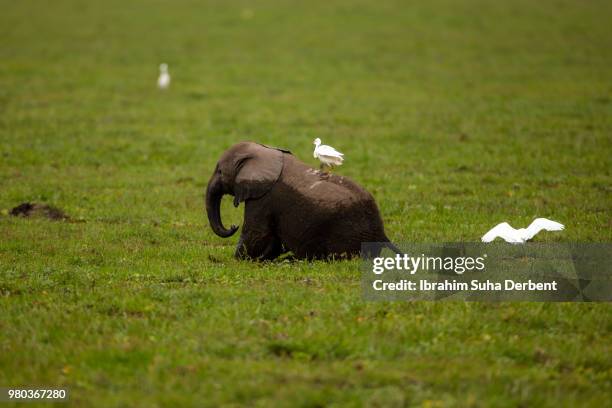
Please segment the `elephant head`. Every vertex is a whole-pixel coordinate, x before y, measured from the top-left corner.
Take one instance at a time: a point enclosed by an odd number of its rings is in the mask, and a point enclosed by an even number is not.
[[[252,142],[241,142],[231,147],[221,156],[209,181],[206,192],[206,208],[209,222],[214,232],[221,237],[229,237],[237,231],[238,226],[232,225],[229,229],[225,228],[221,220],[220,208],[223,195],[228,194],[234,196],[233,206],[237,207],[243,201],[260,198],[269,191],[280,176],[283,166],[283,152],[290,153],[285,150],[273,148]]]

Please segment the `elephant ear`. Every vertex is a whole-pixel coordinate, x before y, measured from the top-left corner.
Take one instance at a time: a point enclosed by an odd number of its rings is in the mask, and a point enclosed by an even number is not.
[[[283,150],[269,147],[260,144],[252,143],[247,151],[238,156],[236,161],[237,173],[234,186],[234,206],[238,206],[240,203],[249,199],[256,199],[267,193],[279,178],[283,167],[283,152],[288,152]]]

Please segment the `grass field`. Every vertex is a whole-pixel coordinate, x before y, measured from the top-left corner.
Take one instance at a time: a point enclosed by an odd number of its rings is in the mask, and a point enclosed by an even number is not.
[[[537,236],[539,242],[610,242],[612,238],[612,7],[611,1],[478,1],[432,0],[425,2],[221,2],[122,1],[90,2],[58,0],[48,4],[31,1],[0,1],[0,386],[69,386],[71,406],[382,406],[605,406],[612,397],[612,311],[609,304],[372,303],[361,300],[359,261],[250,263],[232,259],[237,236],[225,240],[214,235],[204,213],[203,191],[220,153],[239,140],[253,140],[284,147],[314,166],[312,139],[319,137],[346,153],[345,165],[337,171],[365,186],[377,199],[389,237],[396,242],[476,241],[489,228],[503,219],[520,226],[541,215],[567,224],[564,232]],[[14,218],[7,211],[25,200],[51,204],[66,210],[74,222]],[[174,82],[166,93],[156,89],[157,66],[167,61]],[[226,198],[222,208],[225,224],[241,224],[242,208],[234,209]]]

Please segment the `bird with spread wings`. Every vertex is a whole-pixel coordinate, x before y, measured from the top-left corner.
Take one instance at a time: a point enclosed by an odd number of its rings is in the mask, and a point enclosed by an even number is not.
[[[520,244],[532,239],[537,234],[542,230],[551,231],[561,231],[566,227],[562,224],[545,218],[537,218],[526,228],[515,229],[506,222],[501,223],[495,226],[482,237],[482,242],[486,243],[491,242],[497,238],[500,238],[510,243]]]

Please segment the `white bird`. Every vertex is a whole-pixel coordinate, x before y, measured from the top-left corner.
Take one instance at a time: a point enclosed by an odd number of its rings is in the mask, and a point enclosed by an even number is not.
[[[168,71],[168,65],[164,63],[163,63],[159,65],[160,74],[157,81],[159,89],[166,89],[170,86],[171,79],[170,75]]]
[[[550,231],[561,231],[566,227],[562,224],[545,218],[537,218],[526,228],[515,229],[506,222],[500,223],[493,228],[482,237],[482,241],[486,243],[490,242],[499,237],[510,243],[521,244],[533,238],[538,233],[543,230]]]
[[[335,148],[327,145],[321,145],[321,139],[317,137],[314,141],[315,148],[313,153],[313,157],[319,159],[322,164],[321,169],[324,165],[333,170],[333,167],[342,165],[343,161],[343,153],[338,152]]]

